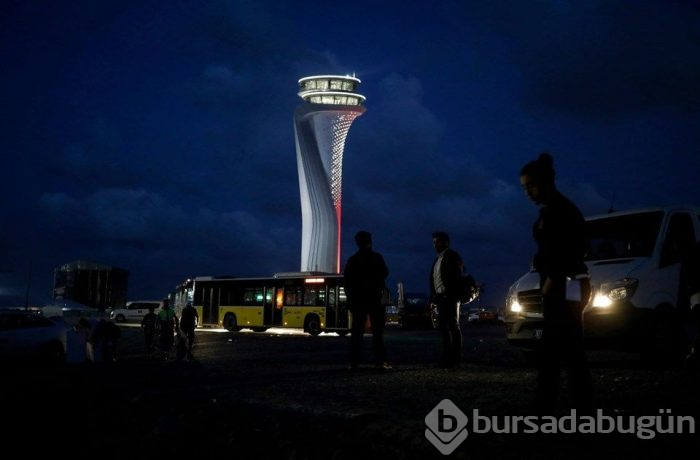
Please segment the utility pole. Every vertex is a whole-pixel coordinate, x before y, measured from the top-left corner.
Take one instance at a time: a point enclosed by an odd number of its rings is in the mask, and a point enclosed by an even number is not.
[[[25,298],[25,310],[28,310],[29,306],[30,289],[31,285],[32,275],[32,259],[30,256],[29,263],[29,267],[27,279],[27,282]]]

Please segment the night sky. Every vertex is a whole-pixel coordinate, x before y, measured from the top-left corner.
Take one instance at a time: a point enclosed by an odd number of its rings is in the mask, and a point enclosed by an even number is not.
[[[700,204],[700,3],[693,1],[399,1],[288,2],[284,1],[3,1],[0,10],[2,189],[0,196],[0,285],[3,301],[24,294],[31,271],[31,302],[50,298],[54,267],[80,258],[130,270],[128,298],[162,298],[183,278],[200,275],[263,276],[300,269],[301,217],[292,115],[299,103],[297,79],[316,74],[357,74],[368,110],[350,129],[345,151],[343,187],[343,263],[356,250],[352,237],[360,228],[371,232],[389,267],[391,285],[403,280],[408,291],[427,291],[429,270],[434,257],[430,233],[445,229],[476,279],[485,283],[484,305],[502,306],[508,285],[527,269],[535,248],[530,229],[538,211],[519,188],[519,168],[545,150],[554,155],[558,187],[588,215],[630,208],[675,204]]]

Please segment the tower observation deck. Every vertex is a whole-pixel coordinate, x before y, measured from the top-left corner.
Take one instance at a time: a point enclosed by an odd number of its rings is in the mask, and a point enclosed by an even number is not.
[[[342,204],[342,166],[345,143],[350,126],[354,120],[365,112],[364,96],[356,92],[361,81],[354,76],[321,75],[300,78],[298,95],[305,101],[294,111],[294,121],[302,216],[302,236],[301,271],[312,271],[334,273],[340,273],[341,216]]]

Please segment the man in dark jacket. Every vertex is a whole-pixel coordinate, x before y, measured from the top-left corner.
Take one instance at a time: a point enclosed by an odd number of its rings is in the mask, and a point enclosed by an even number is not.
[[[563,363],[567,371],[570,397],[574,408],[589,415],[593,410],[592,391],[592,380],[583,345],[583,333],[582,312],[589,300],[591,291],[588,269],[584,262],[584,256],[588,246],[585,221],[579,209],[567,198],[559,192],[555,184],[555,174],[552,157],[544,152],[537,159],[526,164],[521,170],[520,181],[526,194],[540,209],[539,216],[533,227],[533,236],[537,244],[537,251],[533,260],[534,269],[539,272],[543,311],[543,327],[538,349],[538,371],[536,399],[537,409],[543,414],[548,414],[556,409],[558,399],[560,372]],[[581,295],[580,300],[568,301],[566,297],[567,279],[579,284]]]
[[[141,324],[142,329],[143,329],[145,345],[146,354],[150,356],[152,354],[154,345],[154,339],[157,331],[158,321],[158,315],[155,314],[153,305],[148,307],[149,312],[143,318]]]
[[[429,280],[431,303],[437,308],[438,316],[438,324],[442,337],[442,353],[438,366],[447,368],[457,365],[462,361],[462,338],[459,324],[460,286],[460,279],[464,272],[462,259],[457,252],[449,248],[450,241],[449,236],[446,232],[434,232],[433,237],[433,245],[437,255],[430,272]]]
[[[381,303],[382,292],[385,286],[385,280],[388,275],[388,269],[382,255],[372,250],[372,242],[371,233],[364,231],[360,231],[354,237],[359,250],[347,260],[344,272],[344,278],[348,307],[352,314],[350,357],[350,366],[355,369],[359,364],[366,319],[369,314],[373,338],[372,342],[375,361],[378,368],[383,369],[392,368],[386,361],[386,352],[383,340],[383,332],[385,325],[385,308]]]
[[[192,359],[192,349],[195,337],[195,330],[198,320],[198,315],[197,311],[193,306],[191,302],[187,302],[186,306],[182,311],[180,321],[180,327],[186,338],[187,359]]]

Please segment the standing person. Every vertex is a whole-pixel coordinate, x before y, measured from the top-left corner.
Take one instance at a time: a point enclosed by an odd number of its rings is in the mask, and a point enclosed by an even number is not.
[[[442,344],[441,357],[438,363],[439,367],[447,368],[459,365],[462,359],[462,338],[459,321],[460,294],[459,289],[460,278],[464,271],[462,259],[457,252],[449,248],[450,242],[449,236],[445,231],[433,232],[432,239],[434,248],[437,255],[431,269],[429,279],[431,303],[437,308],[438,316],[438,325],[442,338]]]
[[[159,312],[159,329],[160,347],[165,356],[167,360],[174,343],[174,335],[176,327],[178,327],[177,322],[177,318],[174,311],[166,301]]]
[[[193,306],[191,302],[187,302],[186,306],[182,311],[180,321],[180,328],[184,334],[187,340],[187,358],[192,359],[192,349],[195,337],[195,330],[198,320],[198,315],[197,311]]]
[[[145,348],[146,355],[150,356],[153,352],[154,340],[156,334],[158,323],[158,316],[154,313],[154,309],[153,305],[148,307],[149,312],[143,318],[141,324],[142,329],[144,334]]]
[[[560,368],[562,361],[567,371],[570,397],[575,408],[587,412],[592,411],[592,381],[583,345],[582,312],[590,297],[590,280],[584,258],[588,245],[584,219],[578,208],[556,189],[552,156],[543,152],[537,160],[527,163],[520,172],[520,183],[529,199],[540,207],[539,216],[533,227],[533,235],[538,247],[533,260],[533,267],[539,273],[544,317],[542,334],[538,351],[538,372],[536,398],[537,409],[544,413],[555,410],[558,393]],[[567,278],[580,281],[581,300],[572,302],[566,300]]]
[[[118,342],[121,335],[121,331],[119,327],[112,322],[102,318],[93,329],[89,340],[97,351],[95,360],[101,362],[111,362],[116,361]]]
[[[359,231],[354,238],[359,250],[348,259],[344,271],[345,290],[347,297],[347,303],[352,315],[350,354],[350,366],[354,369],[359,366],[366,319],[369,314],[372,333],[372,344],[376,367],[385,370],[392,368],[386,360],[386,352],[383,339],[383,334],[386,318],[385,308],[381,303],[382,292],[385,286],[385,280],[388,275],[388,270],[382,255],[372,250],[372,238],[370,233],[366,231]]]

